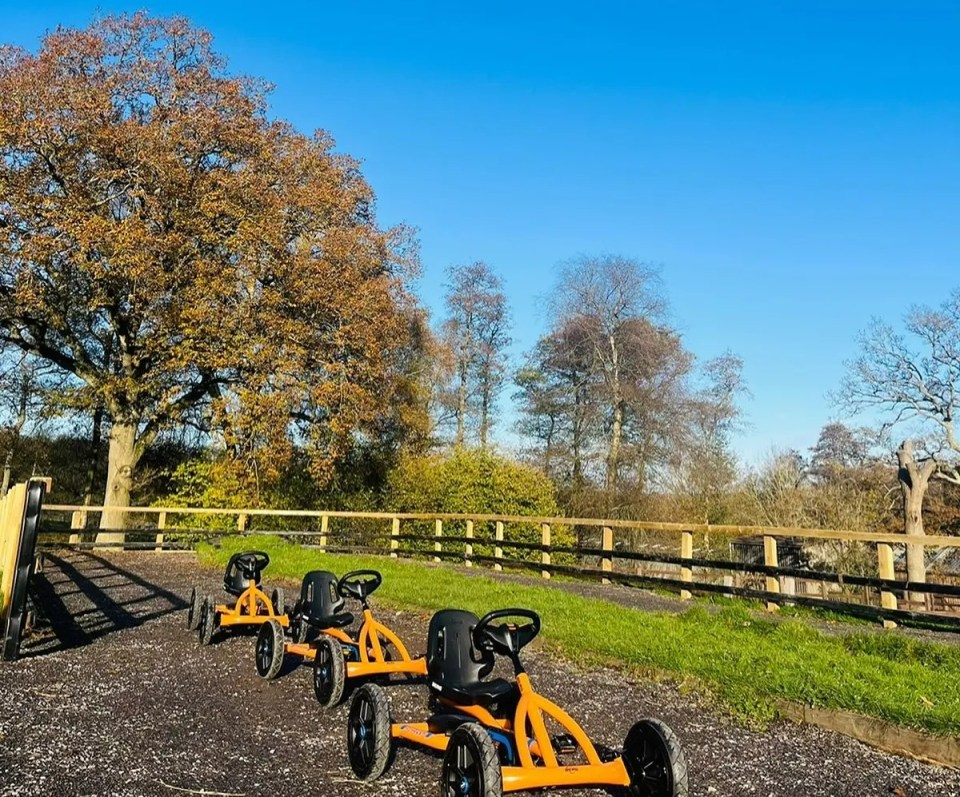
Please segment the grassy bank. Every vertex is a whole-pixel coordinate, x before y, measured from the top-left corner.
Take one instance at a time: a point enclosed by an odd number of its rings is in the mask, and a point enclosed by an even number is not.
[[[260,547],[272,557],[267,576],[300,579],[308,569],[328,569],[340,574],[352,569],[373,568],[381,571],[385,580],[375,599],[393,606],[430,612],[447,607],[465,608],[480,615],[495,608],[518,606],[536,610],[543,619],[542,639],[552,648],[580,665],[614,664],[634,673],[664,675],[711,693],[736,714],[756,721],[773,717],[772,701],[783,699],[817,707],[852,711],[939,734],[960,735],[960,646],[920,642],[900,635],[867,632],[840,636],[826,635],[797,619],[774,623],[757,618],[740,604],[711,613],[698,606],[681,615],[649,613],[540,586],[525,586],[485,577],[466,577],[455,569],[373,556],[327,555],[269,537],[225,538],[222,548],[200,547],[201,562],[223,567],[231,552]]]

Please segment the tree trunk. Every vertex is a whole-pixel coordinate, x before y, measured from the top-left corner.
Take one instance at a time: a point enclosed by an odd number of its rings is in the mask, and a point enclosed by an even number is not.
[[[84,506],[90,506],[93,502],[93,496],[100,454],[102,438],[102,424],[104,412],[102,405],[98,405],[93,416],[93,424],[91,433],[89,454],[84,501]]]
[[[465,425],[467,410],[468,384],[467,367],[467,363],[466,359],[462,359],[459,365],[459,379],[458,392],[457,415],[456,448],[462,448],[465,440]]]
[[[489,427],[489,412],[490,396],[489,381],[486,377],[482,387],[481,402],[481,414],[479,432],[480,446],[482,450],[486,451]]]
[[[918,463],[915,457],[912,441],[908,440],[903,442],[897,453],[898,461],[898,479],[900,483],[903,501],[904,532],[907,537],[921,538],[925,535],[922,512],[923,502],[930,478],[936,469],[936,462],[931,458]],[[924,545],[906,544],[907,580],[914,583],[926,583],[926,571]],[[911,592],[908,599],[913,603],[926,603],[926,594],[921,592]]]
[[[610,446],[608,454],[606,486],[608,494],[611,499],[618,486],[619,478],[620,454],[624,413],[623,402],[618,399],[614,402],[610,436]]]
[[[122,531],[126,524],[127,513],[111,511],[110,507],[129,507],[133,478],[133,473],[138,457],[136,451],[136,424],[115,422],[111,426],[109,438],[107,481],[100,526],[102,530],[97,537],[97,542],[122,544],[126,538]]]

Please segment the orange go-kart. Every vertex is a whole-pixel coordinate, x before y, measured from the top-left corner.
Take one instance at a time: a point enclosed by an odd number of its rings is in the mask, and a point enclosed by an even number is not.
[[[367,599],[382,583],[381,573],[371,570],[349,572],[339,579],[329,571],[311,571],[304,576],[300,598],[293,611],[291,625],[292,641],[285,640],[281,623],[267,623],[259,631],[255,651],[257,672],[264,678],[273,679],[279,674],[287,654],[313,661],[313,686],[318,702],[324,707],[336,706],[343,697],[348,680],[407,675],[426,675],[426,660],[422,657],[413,659],[397,635],[374,618]],[[344,610],[347,597],[359,601],[363,610],[361,626],[353,635],[344,629],[355,621],[353,614]],[[308,641],[311,629],[320,633],[314,641]]]
[[[232,555],[225,569],[223,585],[226,592],[236,597],[235,604],[217,604],[212,595],[202,599],[198,586],[193,588],[187,614],[187,627],[191,630],[199,630],[200,644],[209,645],[216,629],[238,626],[251,626],[274,622],[285,628],[290,622],[285,612],[282,588],[274,588],[269,598],[261,588],[262,571],[269,565],[269,555],[260,551],[247,551]]]
[[[387,769],[395,741],[443,752],[441,791],[442,797],[499,797],[503,792],[571,787],[598,787],[634,797],[687,797],[688,779],[683,751],[674,733],[660,721],[645,718],[632,726],[621,751],[594,744],[568,713],[535,691],[519,659],[519,651],[539,633],[540,619],[536,613],[525,609],[507,609],[489,613],[481,619],[466,611],[442,610],[430,622],[427,656],[433,715],[425,722],[392,723],[385,689],[368,683],[355,693],[349,712],[347,739],[349,760],[355,775],[372,782]],[[512,662],[515,678],[483,680],[494,668],[494,654],[505,656]],[[546,728],[549,719],[564,732],[551,736]],[[525,619],[524,624],[493,623],[504,618]]]

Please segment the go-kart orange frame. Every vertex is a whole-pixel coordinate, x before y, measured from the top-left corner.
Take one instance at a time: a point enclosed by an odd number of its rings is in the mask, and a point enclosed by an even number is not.
[[[259,587],[260,573],[269,563],[269,556],[261,551],[247,551],[232,556],[226,568],[224,578],[224,588],[235,593],[245,584],[234,603],[216,603],[212,595],[200,601],[198,588],[193,588],[187,618],[187,625],[191,630],[198,629],[201,644],[209,644],[216,628],[259,625],[273,621],[285,628],[289,626],[289,619],[284,611],[282,590],[276,587],[271,598]]]
[[[256,652],[258,673],[265,678],[273,678],[280,672],[284,654],[295,655],[314,663],[314,690],[319,703],[326,707],[336,705],[343,696],[346,680],[395,675],[410,675],[425,676],[427,672],[425,657],[412,658],[405,645],[395,633],[375,618],[368,602],[369,595],[383,582],[380,573],[372,570],[358,570],[346,574],[337,581],[337,593],[344,599],[349,597],[360,601],[363,607],[362,622],[355,636],[336,626],[320,628],[320,639],[310,642],[295,638],[306,634],[296,630],[294,641],[286,641],[278,627],[264,626],[258,636]],[[392,647],[400,659],[388,657],[387,647]],[[356,660],[348,660],[351,654],[356,656]]]
[[[483,673],[483,656],[496,652],[509,657],[514,667],[516,689],[503,679],[473,684],[477,688],[453,685],[447,697],[444,685],[434,681],[444,679],[443,663],[434,671],[434,652],[428,652],[431,687],[440,692],[436,699],[437,710],[427,722],[391,723],[386,693],[374,684],[366,685],[355,695],[350,711],[347,738],[349,759],[355,774],[365,780],[376,780],[389,764],[391,743],[398,740],[444,753],[441,793],[482,797],[523,790],[580,787],[626,788],[632,793],[664,797],[687,797],[688,779],[682,748],[671,730],[658,720],[643,719],[632,726],[622,752],[594,744],[578,723],[566,711],[536,692],[519,659],[519,650],[537,635],[541,623],[537,613],[519,608],[491,612],[480,620],[468,613],[451,610],[435,615],[435,620],[446,613],[472,618],[470,635],[476,647],[468,653],[461,648],[453,654],[454,660]],[[522,616],[531,622],[521,626],[510,624],[491,627],[493,619]],[[563,764],[559,757],[579,751],[585,763]],[[565,731],[552,739],[547,728],[548,718]],[[464,747],[472,747],[469,764],[459,765],[459,754]],[[445,639],[438,647],[457,645]],[[495,715],[496,706],[504,707],[500,717]],[[431,621],[431,637],[439,634]],[[493,710],[479,704],[484,700]]]
[[[551,701],[534,691],[527,673],[521,673],[516,677],[520,694],[513,720],[496,718],[482,706],[457,704],[445,698],[440,698],[438,703],[474,717],[484,727],[503,730],[512,734],[521,727],[533,732],[527,736],[527,743],[517,742],[516,749],[519,766],[505,766],[501,768],[504,792],[533,789],[584,786],[629,786],[632,781],[621,756],[605,763],[601,760],[594,745],[578,723],[566,712]],[[443,733],[432,733],[427,722],[415,723],[396,723],[391,725],[391,736],[396,739],[424,746],[442,752],[447,749],[450,737]],[[553,719],[571,736],[587,760],[586,764],[569,766],[560,764],[547,730],[544,715]],[[542,764],[534,763],[534,756],[542,760]]]

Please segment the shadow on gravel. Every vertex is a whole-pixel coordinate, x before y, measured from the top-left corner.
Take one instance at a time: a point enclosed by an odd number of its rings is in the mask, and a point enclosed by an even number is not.
[[[149,621],[186,608],[187,604],[180,596],[96,554],[86,552],[44,553],[45,569],[31,583],[34,600],[46,626],[23,646],[22,656],[37,656],[86,645],[110,633],[138,626]]]

